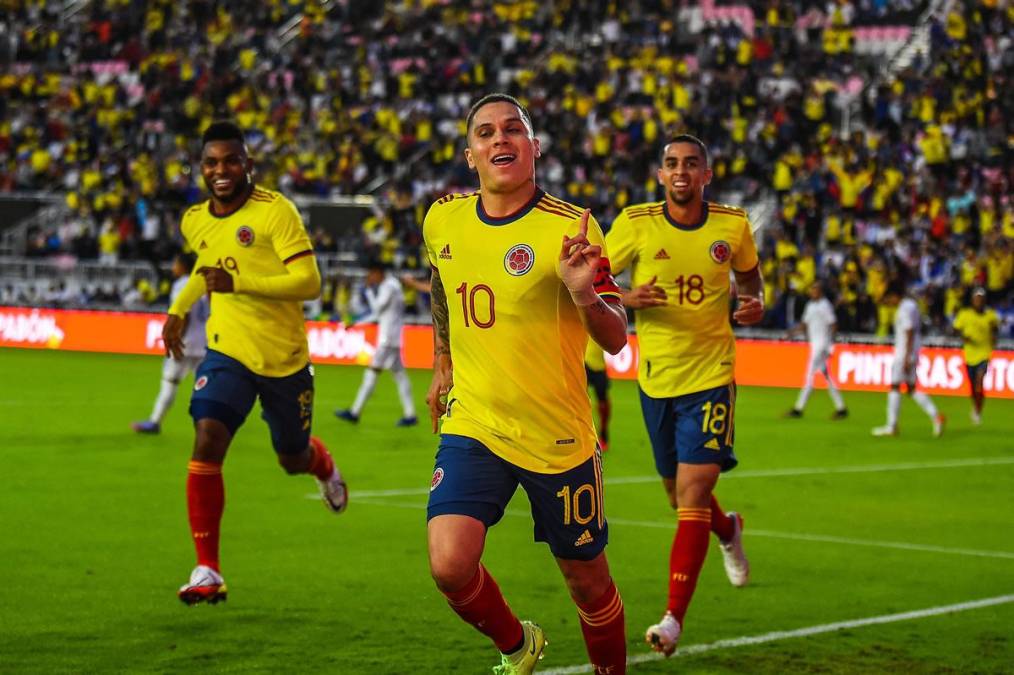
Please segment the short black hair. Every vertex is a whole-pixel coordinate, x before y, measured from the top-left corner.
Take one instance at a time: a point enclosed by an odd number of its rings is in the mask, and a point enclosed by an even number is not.
[[[670,138],[662,147],[660,154],[660,161],[664,160],[665,153],[668,146],[677,143],[686,143],[696,145],[700,150],[704,158],[706,167],[710,167],[710,154],[707,147],[704,142],[697,137],[690,134],[680,134]]]
[[[523,119],[534,135],[534,128],[530,114],[521,102],[513,96],[500,92],[496,92],[484,96],[474,103],[470,109],[466,119],[466,135],[470,133],[475,115],[483,107],[488,104],[499,102],[506,102],[515,105],[519,110]]]
[[[235,141],[245,146],[245,136],[241,128],[235,121],[229,120],[216,120],[209,125],[202,136],[202,147],[210,142],[219,141]]]
[[[900,297],[905,297],[907,290],[905,282],[898,278],[894,278],[889,282],[884,294],[884,296],[893,295]]]
[[[197,256],[192,253],[185,253],[181,252],[176,255],[176,258],[188,273],[192,272],[197,260]]]
[[[368,271],[380,271],[386,273],[389,268],[388,264],[382,260],[378,258],[373,258],[368,260],[365,266]]]

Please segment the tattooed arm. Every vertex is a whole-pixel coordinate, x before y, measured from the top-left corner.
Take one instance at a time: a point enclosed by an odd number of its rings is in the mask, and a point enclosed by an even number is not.
[[[446,294],[437,267],[431,267],[431,305],[434,339],[434,367],[433,378],[425,400],[430,410],[433,434],[438,432],[439,420],[446,410],[447,396],[453,384],[453,370],[450,346],[449,312]]]

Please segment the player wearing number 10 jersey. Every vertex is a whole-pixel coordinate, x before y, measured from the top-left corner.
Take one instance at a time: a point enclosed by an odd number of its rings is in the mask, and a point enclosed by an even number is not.
[[[596,672],[623,673],[626,656],[623,603],[610,576],[604,549],[609,534],[603,508],[602,475],[583,364],[588,336],[613,354],[626,344],[626,319],[604,249],[601,230],[589,214],[536,188],[533,165],[541,152],[527,112],[515,98],[495,93],[476,102],[468,115],[466,160],[479,176],[479,192],[444,197],[433,205],[424,220],[424,238],[430,262],[435,343],[434,379],[427,399],[434,423],[443,418],[428,507],[429,556],[432,576],[454,611],[495,643],[503,657],[495,673],[532,673],[546,640],[537,624],[517,621],[494,580],[480,561],[488,528],[498,522],[519,484],[530,500],[537,541],[547,541],[575,602],[588,653]]]
[[[665,201],[628,207],[616,218],[606,239],[614,272],[632,266],[632,290],[624,295],[624,302],[635,309],[640,346],[639,379],[643,415],[652,444],[657,469],[670,502],[677,511],[678,527],[671,552],[667,611],[660,622],[648,628],[646,639],[652,648],[667,655],[673,654],[708,546],[709,531],[715,532],[722,544],[727,574],[736,587],[747,583],[749,567],[741,546],[742,519],[736,513],[724,514],[712,493],[720,472],[734,468],[733,439],[735,341],[729,320],[730,271],[735,274],[742,301],[733,318],[743,324],[756,323],[764,316],[757,252],[745,211],[704,201],[702,192],[711,179],[707,149],[698,138],[682,134],[664,145],[658,179],[665,191]]]

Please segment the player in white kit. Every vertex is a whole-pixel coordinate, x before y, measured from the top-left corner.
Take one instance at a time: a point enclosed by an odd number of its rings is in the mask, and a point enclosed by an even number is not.
[[[376,351],[370,365],[366,371],[352,407],[334,411],[337,417],[356,424],[367,401],[372,394],[381,370],[389,370],[395,380],[404,415],[397,421],[396,426],[414,426],[417,422],[410,381],[401,360],[401,339],[404,311],[404,296],[401,284],[394,276],[388,274],[383,263],[371,262],[367,268],[365,296],[369,309],[369,314],[361,318],[358,322],[376,322],[378,326],[378,339]]]
[[[894,436],[898,434],[898,419],[901,402],[900,385],[905,384],[909,395],[931,419],[933,434],[937,438],[943,434],[945,418],[937,409],[931,398],[922,391],[917,391],[917,369],[921,339],[921,314],[917,301],[906,295],[904,287],[893,281],[885,294],[883,301],[889,306],[897,306],[894,322],[894,354],[891,377],[891,388],[888,393],[887,424],[873,429],[873,436]]]
[[[203,296],[192,307],[187,315],[183,338],[184,346],[184,357],[180,359],[166,357],[163,362],[161,385],[149,419],[132,423],[132,427],[135,432],[149,434],[159,434],[161,422],[173,403],[180,383],[188,374],[193,373],[206,355],[206,324],[210,314],[210,306],[207,296]],[[187,284],[196,259],[191,255],[179,254],[174,258],[172,271],[175,279],[170,292],[170,305]]]
[[[810,355],[803,387],[792,410],[786,413],[786,417],[800,418],[813,388],[814,381],[818,372],[823,374],[827,384],[829,394],[835,407],[832,419],[843,419],[849,415],[841,395],[828,371],[827,362],[832,350],[836,331],[836,318],[833,306],[825,296],[820,283],[813,283],[809,290],[810,300],[805,307],[800,323],[789,330],[789,335],[800,334],[805,330],[810,344]]]

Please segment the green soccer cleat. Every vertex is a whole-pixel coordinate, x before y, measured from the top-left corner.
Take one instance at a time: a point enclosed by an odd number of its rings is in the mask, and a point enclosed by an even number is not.
[[[521,648],[512,654],[501,654],[502,660],[501,664],[493,668],[493,674],[498,675],[528,675],[533,673],[537,664],[543,657],[543,650],[547,642],[543,631],[539,625],[529,621],[521,621],[524,637],[524,641]]]

